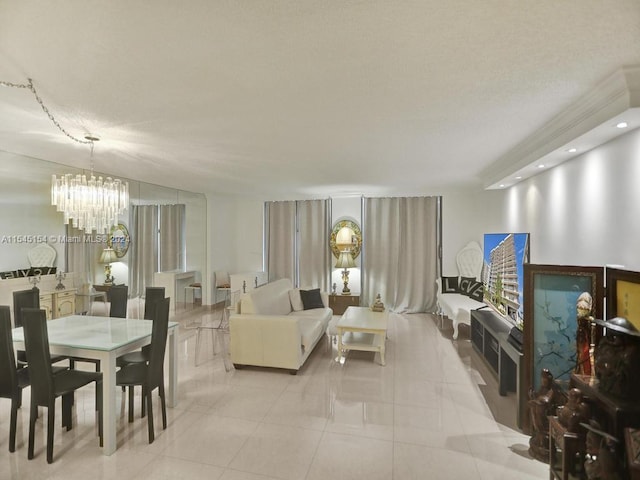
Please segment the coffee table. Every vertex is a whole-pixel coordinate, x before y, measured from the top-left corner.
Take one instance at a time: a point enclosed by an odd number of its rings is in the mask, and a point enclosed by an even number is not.
[[[388,323],[388,311],[378,312],[374,312],[368,307],[361,307],[349,306],[338,322],[336,326],[338,333],[338,359],[342,364],[343,353],[347,350],[374,351],[380,354],[381,365],[385,366],[385,345]]]

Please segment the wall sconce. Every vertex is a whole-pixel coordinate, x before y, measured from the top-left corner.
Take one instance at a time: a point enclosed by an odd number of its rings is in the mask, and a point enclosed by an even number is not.
[[[335,266],[337,268],[345,268],[342,272],[342,280],[344,284],[342,295],[350,295],[350,289],[348,288],[349,272],[348,268],[352,268],[356,266],[353,256],[350,250],[344,250],[346,251],[341,251]]]
[[[100,263],[105,265],[105,279],[104,284],[107,285],[113,284],[114,278],[111,274],[111,263],[112,263],[118,260],[117,256],[115,252],[112,248],[107,247],[103,251],[100,258]]]

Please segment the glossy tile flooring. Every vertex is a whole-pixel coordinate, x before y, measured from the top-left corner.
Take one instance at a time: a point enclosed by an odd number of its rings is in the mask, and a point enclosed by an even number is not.
[[[331,351],[321,342],[296,377],[278,370],[248,368],[226,372],[221,351],[214,355],[210,333],[204,334],[197,366],[195,360],[195,330],[187,327],[220,315],[200,307],[183,312],[175,318],[181,322],[179,369],[179,404],[168,411],[168,428],[162,431],[158,400],[154,401],[156,440],[148,445],[146,420],[139,417],[140,400],[136,397],[136,421],[127,424],[125,405],[117,393],[121,408],[116,454],[105,458],[98,445],[94,408],[94,391],[89,387],[76,393],[73,430],[66,432],[60,426],[60,400],[57,404],[54,463],[47,465],[43,421],[47,415],[41,414],[37,424],[36,457],[28,462],[27,449],[29,389],[24,391],[24,406],[19,412],[17,452],[8,453],[9,400],[0,399],[0,479],[152,479],[287,480],[353,479],[382,480],[437,479],[547,479],[548,466],[528,457],[528,438],[515,428],[515,396],[499,397],[495,380],[470,345],[468,329],[462,328],[458,341],[451,341],[451,321],[445,320],[442,330],[436,317],[427,314],[391,315],[385,368],[379,365],[371,352],[351,352],[343,366],[335,362],[335,345]]]

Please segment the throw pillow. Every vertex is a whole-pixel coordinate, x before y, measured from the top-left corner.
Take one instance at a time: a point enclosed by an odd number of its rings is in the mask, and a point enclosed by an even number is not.
[[[483,302],[484,292],[484,287],[482,283],[480,282],[474,281],[470,286],[469,291],[470,289],[469,297],[479,302]]]
[[[442,292],[443,294],[452,293],[458,293],[458,277],[442,276],[441,278]]]
[[[300,290],[300,296],[305,310],[317,308],[325,308],[323,303],[319,288],[316,289],[308,290]]]
[[[301,290],[296,288],[296,289],[289,290],[289,296],[293,312],[294,311],[300,311],[304,310],[304,306],[302,302],[300,291]]]
[[[469,296],[470,292],[471,284],[477,280],[473,277],[461,277],[458,288],[460,293],[464,295]]]

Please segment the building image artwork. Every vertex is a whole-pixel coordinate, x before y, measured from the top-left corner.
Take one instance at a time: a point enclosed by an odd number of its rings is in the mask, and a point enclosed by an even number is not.
[[[523,263],[528,260],[528,234],[519,234],[510,233],[506,234],[485,234],[484,251],[484,272],[483,279],[485,283],[485,301],[491,304],[503,315],[509,318],[517,325],[522,322]]]

